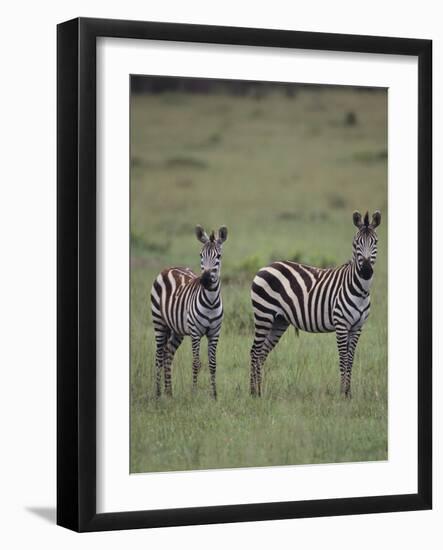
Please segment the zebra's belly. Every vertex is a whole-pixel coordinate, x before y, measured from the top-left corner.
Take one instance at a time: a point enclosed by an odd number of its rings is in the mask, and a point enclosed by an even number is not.
[[[315,318],[306,319],[305,322],[294,322],[293,320],[286,318],[287,322],[299,330],[310,333],[326,333],[335,332],[337,324],[344,324],[348,330],[358,330],[364,325],[368,318],[370,309],[369,307],[360,309],[352,310],[342,313],[340,310],[340,315],[338,316],[334,314],[332,323],[328,317],[327,319],[321,318],[313,319]]]
[[[319,323],[317,324],[311,323],[313,324],[308,326],[302,325],[304,326],[299,326],[299,324],[294,323],[290,323],[296,328],[299,330],[310,333],[327,333],[334,332],[335,330],[335,326],[329,323],[329,322],[324,324]]]
[[[190,335],[189,317],[188,314],[180,301],[174,301],[172,299],[170,304],[163,303],[162,310],[162,317],[163,321],[172,332],[182,336]]]
[[[312,304],[306,299],[305,302],[297,302],[297,316],[293,314],[288,314],[286,310],[280,309],[278,314],[286,319],[287,322],[299,330],[310,333],[327,333],[335,331],[335,326],[333,320],[333,313],[329,314],[329,310],[317,309],[313,307],[308,307]]]
[[[334,332],[335,330],[335,326],[331,325],[328,323],[329,324],[303,328],[296,327],[305,332],[312,333],[327,333]]]
[[[169,316],[163,316],[163,320],[167,327],[173,332],[181,336],[185,336],[190,334],[187,322],[186,316],[182,318],[178,317],[173,318]]]

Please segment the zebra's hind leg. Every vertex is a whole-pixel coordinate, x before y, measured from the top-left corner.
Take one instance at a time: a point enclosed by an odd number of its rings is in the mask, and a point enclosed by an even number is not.
[[[251,365],[250,366],[250,393],[252,396],[256,396],[257,394],[256,379],[256,369],[257,361],[256,352],[253,345],[250,354],[250,361]]]
[[[266,336],[267,335],[263,335],[262,329],[261,327],[258,331],[256,326],[253,344],[251,348],[250,355],[250,392],[252,396],[261,396],[261,387],[258,383],[260,379],[260,383],[261,382],[260,359],[263,343]]]
[[[164,362],[165,391],[165,394],[170,397],[172,396],[172,362],[177,349],[183,341],[183,336],[176,333],[172,332],[167,343],[166,350],[166,354]]]
[[[289,324],[283,317],[277,316],[274,321],[270,330],[263,344],[261,354],[259,358],[257,372],[257,383],[259,394],[261,396],[262,368],[269,354],[275,347],[279,341],[282,336],[288,328]]]
[[[254,338],[250,353],[250,394],[253,396],[261,396],[261,370],[260,359],[264,342],[272,327],[274,319],[273,315],[269,313],[262,313],[261,315],[256,311],[254,311],[254,321],[255,329]],[[253,308],[257,307],[253,299]]]
[[[254,341],[251,351],[251,373],[250,378],[251,394],[261,396],[262,376],[262,368],[267,357],[272,350],[276,345],[290,324],[282,316],[277,316],[271,321],[268,319],[256,319],[256,327]]]
[[[156,395],[158,399],[161,395],[161,374],[163,369],[165,365],[166,356],[167,352],[167,342],[169,337],[170,331],[166,326],[156,323],[155,326],[156,352],[155,366],[156,368]]]

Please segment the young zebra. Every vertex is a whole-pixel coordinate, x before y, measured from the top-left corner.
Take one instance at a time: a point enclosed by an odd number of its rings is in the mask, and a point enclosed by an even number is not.
[[[171,369],[173,358],[185,335],[191,336],[193,359],[193,389],[196,389],[198,373],[201,366],[200,357],[200,339],[206,335],[208,339],[208,354],[212,396],[216,399],[216,350],[222,323],[223,311],[220,290],[220,274],[222,246],[227,237],[227,228],[223,226],[219,229],[217,239],[213,232],[208,236],[199,224],[196,228],[196,237],[203,245],[200,256],[202,273],[199,277],[190,269],[181,267],[166,269],[159,274],[153,284],[151,292],[151,306],[156,342],[156,391],[158,398],[161,394],[161,372],[164,371],[165,394],[172,397]]]
[[[353,241],[353,256],[349,262],[339,267],[323,269],[286,261],[275,262],[259,271],[253,280],[251,292],[255,326],[255,334],[251,352],[250,390],[252,395],[261,395],[262,375],[262,367],[269,353],[275,346],[290,324],[301,330],[314,333],[336,332],[341,380],[341,393],[350,398],[351,374],[355,349],[364,324],[368,318],[370,307],[370,291],[377,252],[377,236],[375,230],[381,220],[380,212],[376,211],[373,215],[371,223],[367,212],[363,221],[360,212],[354,212],[353,221],[358,230]]]

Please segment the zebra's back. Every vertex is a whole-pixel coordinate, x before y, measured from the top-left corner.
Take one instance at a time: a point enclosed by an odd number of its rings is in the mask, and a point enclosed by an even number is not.
[[[252,283],[251,296],[256,321],[261,319],[268,320],[282,318],[299,329],[309,332],[329,332],[334,331],[333,314],[336,293],[335,289],[341,284],[343,277],[339,268],[324,269],[288,261],[277,261],[262,269],[257,273]]]
[[[166,326],[177,334],[185,335],[189,334],[187,314],[189,301],[198,289],[198,277],[190,268],[184,267],[173,267],[162,271],[157,277],[154,282],[151,291],[151,309],[153,318],[154,326],[159,325]]]

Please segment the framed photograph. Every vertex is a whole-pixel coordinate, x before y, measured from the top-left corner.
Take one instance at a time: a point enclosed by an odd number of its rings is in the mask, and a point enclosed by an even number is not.
[[[430,509],[432,505],[432,198],[431,165],[432,43],[428,40],[81,18],[58,25],[58,430],[58,524],[77,531],[90,531]]]

